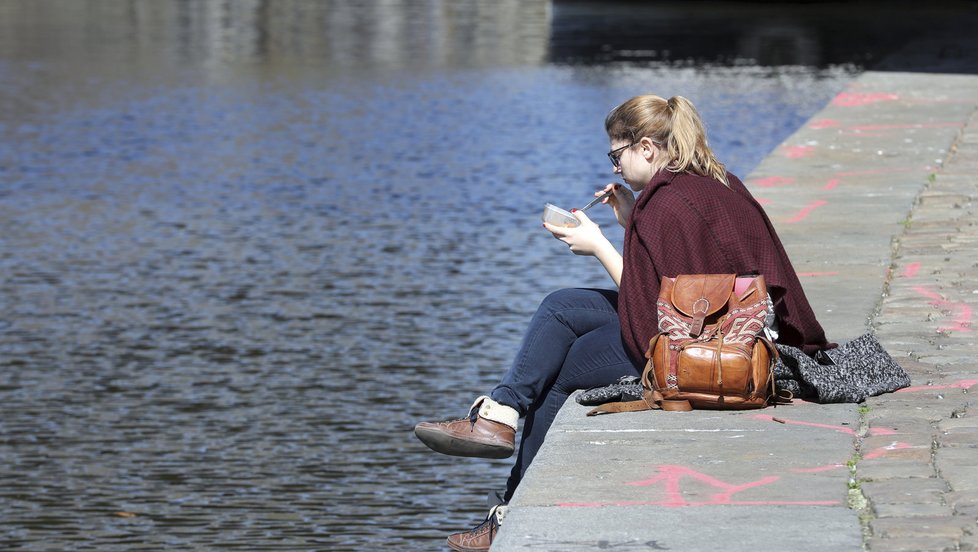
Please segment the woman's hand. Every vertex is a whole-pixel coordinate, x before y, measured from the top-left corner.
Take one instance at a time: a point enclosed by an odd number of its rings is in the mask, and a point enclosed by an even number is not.
[[[544,227],[553,234],[555,238],[567,244],[575,254],[595,256],[608,272],[616,285],[620,285],[623,264],[621,256],[618,252],[602,233],[599,226],[593,222],[581,211],[575,210],[573,213],[581,223],[579,226],[570,228],[552,225],[544,222]]]
[[[544,227],[553,234],[555,238],[567,244],[572,252],[578,255],[586,255],[595,256],[601,248],[606,247],[610,244],[601,231],[599,226],[588,218],[585,213],[579,210],[571,211],[581,223],[578,227],[563,227],[544,223]]]
[[[615,192],[610,196],[601,202],[609,205],[613,208],[616,218],[621,226],[625,226],[631,214],[635,202],[635,198],[633,192],[620,184],[613,183],[594,193],[596,197],[611,191]]]

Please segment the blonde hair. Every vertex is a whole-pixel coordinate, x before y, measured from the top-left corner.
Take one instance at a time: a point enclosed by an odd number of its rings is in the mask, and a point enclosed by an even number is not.
[[[716,157],[708,145],[705,128],[696,107],[687,99],[681,96],[674,96],[668,100],[654,95],[643,95],[634,97],[612,110],[605,119],[605,127],[610,139],[634,143],[646,136],[658,145],[666,154],[654,167],[656,171],[666,168],[673,172],[688,172],[712,178],[728,186],[725,167]]]

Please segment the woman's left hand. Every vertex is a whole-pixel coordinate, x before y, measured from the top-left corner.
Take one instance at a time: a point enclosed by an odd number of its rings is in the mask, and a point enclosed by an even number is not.
[[[581,223],[578,227],[561,227],[544,222],[544,227],[553,234],[555,238],[567,244],[572,252],[578,255],[586,255],[595,256],[600,249],[610,244],[597,224],[590,220],[584,212],[577,210],[572,212]]]

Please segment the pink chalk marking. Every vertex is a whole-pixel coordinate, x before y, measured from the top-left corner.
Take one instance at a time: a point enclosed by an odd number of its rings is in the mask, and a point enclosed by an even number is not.
[[[591,502],[587,503],[573,502],[565,502],[554,504],[559,507],[593,508],[622,506],[660,506],[673,508],[678,507],[695,507],[717,505],[712,502],[685,502],[682,504],[675,504],[662,501],[622,501],[620,502]],[[841,501],[731,501],[722,504],[729,506],[751,506],[766,505],[789,506],[837,506],[841,504]]]
[[[773,203],[773,200],[769,198],[755,198],[758,203],[763,206],[764,205],[769,205]]]
[[[850,92],[841,92],[832,100],[831,104],[836,106],[847,107],[857,107],[864,106],[886,101],[894,101],[899,99],[898,95],[890,93],[872,93]]]
[[[939,306],[944,305],[949,303],[945,298],[938,294],[932,291],[928,288],[923,286],[914,286],[912,289],[918,294],[931,299],[930,305]]]
[[[941,128],[959,128],[963,126],[963,123],[957,122],[945,122],[943,123],[918,123],[896,124],[884,124],[858,125],[847,127],[846,130],[854,131],[858,132],[863,131],[897,130],[910,129]]]
[[[918,274],[921,267],[921,262],[914,262],[905,266],[903,270],[903,276],[909,278],[913,278]]]
[[[833,464],[812,468],[800,468],[789,470],[793,473],[817,473],[834,470],[845,467],[843,464]]]
[[[910,392],[927,391],[947,389],[966,389],[978,384],[978,379],[965,379],[954,383],[942,385],[908,387],[895,391],[898,393]]]
[[[863,455],[863,459],[869,460],[881,458],[885,456],[894,450],[899,450],[913,448],[911,444],[903,442],[895,441],[889,445],[875,449]],[[818,473],[846,467],[842,464],[831,464],[813,468],[801,468],[789,470],[793,473]]]
[[[832,178],[834,179],[831,179],[824,185],[822,189],[826,191],[828,191],[832,190],[838,186],[840,182],[841,181],[837,178]]]
[[[953,325],[949,326],[942,326],[938,328],[939,331],[958,332],[969,332],[973,331],[971,327],[972,310],[969,305],[962,303],[956,303],[952,305],[958,310],[958,314],[953,321]]]
[[[808,126],[812,129],[817,129],[836,128],[842,125],[839,121],[832,119],[819,119],[814,121]]]
[[[791,159],[801,158],[810,156],[814,154],[815,147],[806,145],[797,145],[793,146],[787,146],[783,148],[784,155]]]
[[[761,187],[769,187],[782,186],[794,184],[795,180],[793,177],[786,177],[772,176],[753,180],[749,183]]]
[[[743,491],[771,484],[780,480],[781,476],[770,476],[739,485],[726,482],[684,466],[676,465],[656,465],[657,474],[649,479],[625,483],[630,486],[652,486],[662,484],[666,494],[666,499],[655,501],[581,502],[566,502],[556,503],[558,507],[656,506],[673,508],[715,505],[797,505],[811,506],[815,505],[830,506],[839,505],[841,501],[734,501],[733,496]],[[684,498],[681,489],[681,481],[690,477],[702,484],[719,489],[723,491],[712,494],[704,501],[689,501]],[[909,443],[895,441],[889,445],[875,449],[862,457],[866,459],[874,459],[882,457],[894,450],[913,448]],[[837,463],[809,468],[798,468],[789,470],[790,473],[818,473],[845,468],[845,464]],[[793,421],[786,422],[834,429],[850,434],[854,433],[852,429],[844,427]],[[869,433],[874,435],[874,429],[880,429],[876,434],[884,435],[897,434],[892,429],[872,428]],[[755,415],[755,419],[771,419],[771,416]]]
[[[931,299],[930,304],[938,308],[951,308],[957,311],[955,318],[951,326],[943,326],[937,327],[938,331],[956,332],[963,332],[967,333],[973,331],[971,322],[972,314],[972,308],[965,303],[960,302],[956,303],[948,300],[924,286],[914,286],[912,289],[921,296]]]
[[[826,205],[829,202],[822,200],[816,200],[803,208],[791,218],[784,221],[787,223],[796,223],[803,220],[814,210],[819,207]]]
[[[687,506],[691,504],[683,498],[680,488],[680,481],[684,478],[691,478],[712,487],[724,490],[709,496],[709,500],[702,504],[729,504],[734,494],[753,488],[766,485],[779,480],[780,476],[770,476],[754,481],[739,485],[731,484],[683,466],[675,465],[659,465],[658,470],[658,475],[649,479],[626,483],[630,486],[650,486],[663,483],[667,497],[660,505],[674,507]]]
[[[890,452],[894,450],[900,450],[913,448],[912,444],[901,442],[895,442],[890,445],[878,448],[871,451],[863,456],[863,460],[870,460],[880,458],[887,455]]]
[[[788,419],[778,418],[783,424],[828,429],[842,433],[853,435],[855,434],[855,430],[851,428],[843,426],[839,426],[794,420]],[[885,428],[872,428],[868,431],[870,435],[894,435],[898,433],[891,429]],[[775,417],[762,414],[755,414],[752,419],[773,421]]]
[[[796,274],[800,277],[817,277],[832,276],[836,276],[840,273],[836,271],[827,271],[825,272],[800,272]]]
[[[915,167],[898,167],[900,168],[878,169],[873,169],[854,171],[845,171],[836,173],[836,177],[875,175],[910,172],[916,170],[928,170],[932,167],[925,167],[922,169]]]

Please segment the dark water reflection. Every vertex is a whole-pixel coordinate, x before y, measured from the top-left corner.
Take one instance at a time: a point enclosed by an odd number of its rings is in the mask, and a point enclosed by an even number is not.
[[[703,69],[624,65],[556,65],[479,51],[481,64],[426,63],[397,69],[349,50],[336,61],[297,49],[254,65],[207,52],[240,52],[229,42],[168,41],[181,33],[205,34],[199,14],[148,15],[146,3],[117,3],[145,10],[137,26],[105,2],[78,2],[90,10],[54,16],[66,3],[10,2],[0,7],[6,29],[58,29],[74,17],[128,46],[83,54],[71,47],[87,42],[71,34],[0,42],[0,382],[0,548],[25,550],[144,549],[349,550],[438,548],[446,532],[470,525],[482,514],[485,491],[502,483],[509,462],[462,461],[431,454],[410,435],[418,419],[460,415],[474,396],[487,390],[506,367],[530,313],[545,293],[565,286],[608,285],[598,263],[571,255],[539,227],[538,215],[544,201],[577,207],[610,178],[601,124],[606,110],[629,96],[644,91],[687,95],[701,106],[721,156],[742,175],[844,85],[846,71],[748,67]],[[510,17],[505,10],[546,8],[546,4],[507,3],[445,18],[450,23]],[[437,35],[452,51],[507,25],[491,25]],[[515,44],[546,43],[545,26],[519,27]],[[157,51],[133,54],[132,37],[145,35]],[[201,2],[200,11],[230,9],[255,3]],[[622,236],[607,212],[593,213],[616,240]],[[423,20],[405,2],[394,14]],[[311,1],[267,5],[316,9]],[[383,16],[365,29],[381,35]],[[296,15],[298,30],[318,27]]]

